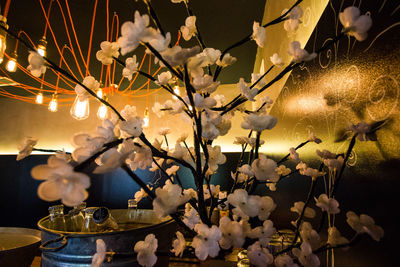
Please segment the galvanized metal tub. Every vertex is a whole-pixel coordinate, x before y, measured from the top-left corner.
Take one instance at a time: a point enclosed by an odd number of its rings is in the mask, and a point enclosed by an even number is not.
[[[115,253],[112,257],[110,262],[104,262],[103,266],[123,267],[128,266],[141,266],[137,263],[133,248],[136,242],[145,239],[146,235],[153,233],[158,240],[158,258],[156,266],[168,266],[169,259],[168,255],[171,247],[172,239],[175,234],[176,228],[176,224],[171,218],[159,219],[152,210],[142,210],[138,209],[135,217],[133,225],[132,220],[128,224],[127,210],[111,210],[112,215],[117,221],[121,229],[117,231],[101,233],[90,233],[62,232],[49,229],[49,217],[45,217],[38,222],[38,226],[42,232],[42,243],[41,247],[42,253],[42,267],[90,266],[93,256],[96,251],[96,239],[103,239],[107,247],[107,251],[111,250]]]

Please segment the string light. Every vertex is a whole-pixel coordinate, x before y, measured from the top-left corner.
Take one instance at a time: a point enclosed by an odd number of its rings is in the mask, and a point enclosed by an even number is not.
[[[58,93],[54,93],[52,97],[52,99],[49,103],[48,109],[50,110],[48,111],[55,112],[58,110],[57,94]]]
[[[75,100],[70,110],[71,115],[74,119],[79,120],[83,120],[88,118],[89,116],[89,100],[90,99],[86,98],[82,100],[78,97],[80,96],[76,96]]]
[[[149,126],[149,111],[147,107],[144,112],[144,116],[143,120],[144,124],[143,122],[143,127],[146,128]]]
[[[7,71],[11,72],[15,72],[17,69],[17,55],[15,51],[11,54],[11,55],[7,63],[6,67]]]
[[[180,96],[180,89],[178,85],[175,85],[173,89],[174,93],[179,96]],[[176,101],[177,98],[174,94],[173,99],[175,99]]]
[[[108,116],[109,109],[108,108],[105,104],[101,103],[98,109],[97,113],[97,117],[101,120],[103,120],[107,118]],[[102,98],[106,101],[107,101],[107,97],[105,96]],[[97,91],[97,95],[99,96],[99,91]],[[101,90],[100,88],[99,90]]]
[[[6,47],[6,37],[7,33],[1,28],[0,29],[0,63],[2,63],[4,58],[4,55]],[[1,16],[0,24],[4,27],[8,29],[8,25],[6,23],[7,19],[3,16]]]
[[[37,51],[43,58],[46,54],[47,41],[45,36],[44,36],[39,40],[37,48]]]
[[[99,98],[103,98],[103,92],[101,88],[99,88],[96,93]]]
[[[35,102],[38,104],[42,104],[43,102],[43,95],[44,94],[40,93],[36,95]]]

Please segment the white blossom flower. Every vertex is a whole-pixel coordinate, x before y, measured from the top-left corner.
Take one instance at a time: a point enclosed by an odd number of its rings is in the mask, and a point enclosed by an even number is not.
[[[274,263],[276,267],[298,267],[298,264],[294,263],[292,258],[288,255],[287,254],[285,255],[279,255],[275,258]]]
[[[25,137],[23,141],[18,145],[18,148],[19,152],[16,159],[18,161],[23,159],[31,154],[35,145],[37,144],[38,139],[33,137]]]
[[[315,142],[317,144],[321,143],[322,141],[320,138],[316,137],[316,135],[312,132],[310,131],[308,139],[310,142]]]
[[[28,72],[29,70],[33,76],[38,77],[39,77],[46,72],[46,69],[45,62],[42,56],[38,53],[33,51],[29,51],[29,54],[28,59],[29,65],[27,68]]]
[[[100,87],[100,84],[94,77],[90,76],[86,76],[82,82],[83,85],[90,90],[94,92]],[[86,89],[79,84],[78,83],[75,87],[75,91],[80,100],[82,101],[90,97],[90,95],[86,90]]]
[[[192,81],[193,86],[196,90],[197,91],[201,93],[208,93],[210,94],[214,92],[220,84],[220,82],[219,81],[215,82],[213,81],[213,77],[207,74],[203,76],[194,77],[193,82]]]
[[[384,231],[381,226],[376,225],[374,219],[368,215],[362,214],[359,216],[355,213],[351,211],[350,211],[346,213],[347,218],[347,222],[351,227],[354,230],[358,233],[366,233],[370,235],[375,241],[379,241],[383,236],[384,235]]]
[[[200,218],[198,212],[188,203],[186,203],[185,206],[185,212],[182,220],[185,224],[185,225],[191,229],[193,229],[196,224],[200,223]]]
[[[254,160],[251,166],[257,180],[262,181],[266,181],[266,180],[274,182],[276,182],[279,180],[279,176],[277,172],[274,170],[277,168],[277,164],[274,160],[270,159],[267,158],[264,154],[260,154],[258,158]]]
[[[217,198],[220,192],[220,185],[216,185],[210,184],[211,193],[210,191],[207,184],[203,184],[204,199],[208,199],[212,196]]]
[[[243,189],[236,189],[234,192],[228,195],[227,200],[228,203],[235,207],[233,210],[234,214],[243,218],[243,217],[250,216],[248,217],[253,217],[257,216],[259,212],[260,198],[259,196],[255,195],[248,195],[247,191]]]
[[[325,166],[327,166],[331,171],[337,170],[341,168],[344,162],[344,158],[341,156],[337,157],[339,158],[333,159],[324,159],[323,161]]]
[[[291,173],[291,169],[286,167],[285,165],[281,165],[274,170],[276,171],[278,175],[282,176],[286,176],[290,174]]]
[[[258,217],[261,221],[264,221],[268,219],[272,211],[274,211],[276,207],[276,205],[273,199],[269,196],[264,196],[260,198],[259,212]]]
[[[263,247],[266,247],[270,241],[271,236],[274,234],[275,234],[276,230],[273,226],[273,222],[270,220],[265,220],[262,226],[255,227],[254,230],[253,228],[249,234],[250,239],[251,238],[258,239],[260,243]]]
[[[127,162],[132,170],[136,170],[137,168],[144,169],[151,166],[153,161],[152,160],[152,154],[151,149],[143,144],[141,144],[141,147],[136,146],[135,148],[135,152],[136,152],[133,160],[131,159],[127,159],[126,163]]]
[[[91,267],[100,267],[104,261],[106,256],[106,246],[105,242],[101,239],[97,239],[96,242],[96,252],[93,256],[92,260]]]
[[[156,50],[159,52],[161,52],[165,51],[168,47],[170,43],[171,39],[171,35],[168,31],[164,37],[161,33],[154,34],[152,38],[149,40],[149,44]]]
[[[287,31],[295,31],[297,30],[300,23],[302,23],[303,22],[299,19],[303,16],[303,12],[300,6],[296,6],[290,11],[287,17],[288,18],[284,23],[284,29]],[[282,14],[287,12],[287,9],[286,9],[284,10],[283,10]]]
[[[76,206],[83,202],[88,196],[86,189],[90,186],[90,179],[86,174],[74,171],[74,168],[66,161],[55,156],[49,156],[47,164],[39,165],[35,166],[31,171],[32,177],[38,180],[46,180],[40,184],[38,188],[38,194],[40,198],[46,201],[55,201],[61,199],[62,203],[70,207]]]
[[[122,75],[126,78],[130,79],[128,80],[131,81],[132,79],[133,73],[135,73],[138,69],[138,64],[137,60],[136,55],[131,56],[133,57],[128,57],[125,62],[125,66],[123,69]]]
[[[241,78],[240,79],[237,85],[239,89],[240,90],[242,95],[247,99],[251,101],[255,101],[254,97],[258,94],[258,89],[254,87],[251,90],[250,88],[244,80],[245,79]]]
[[[251,38],[256,41],[257,45],[260,47],[264,47],[264,46],[266,39],[266,31],[264,27],[260,26],[260,23],[254,21],[253,26],[253,31],[252,36]]]
[[[215,64],[222,54],[220,50],[212,48],[205,48],[201,53],[196,56],[203,57],[203,62],[204,66],[212,65]]]
[[[339,205],[338,201],[333,198],[327,198],[329,197],[325,194],[321,194],[318,198],[318,199],[314,197],[314,198],[316,202],[316,206],[320,207],[322,211],[325,211],[330,214],[337,214],[340,212]]]
[[[137,137],[141,135],[142,133],[142,131],[143,119],[138,116],[134,117],[132,117],[128,119],[125,121],[120,121],[118,126],[121,132],[121,137],[124,138],[132,137]]]
[[[75,149],[72,153],[72,157],[75,161],[79,163],[85,160],[100,149],[107,140],[104,136],[92,136],[86,133],[76,133],[72,138],[72,144],[75,148]]]
[[[213,98],[217,101],[217,105],[215,106],[222,106],[226,101],[226,99],[224,95],[216,94],[218,95],[214,95]]]
[[[208,164],[210,169],[214,172],[216,172],[218,168],[218,165],[224,164],[226,161],[226,157],[221,151],[221,147],[217,145],[217,146],[212,147],[209,145],[207,145],[207,147],[209,155],[209,159]]]
[[[252,170],[250,165],[249,164],[246,164],[242,165],[242,166],[238,168],[238,172],[242,173],[249,177],[254,176],[254,172]]]
[[[172,151],[168,152],[168,154],[175,158],[179,159],[183,159],[185,156],[187,152],[187,149],[178,142],[176,142],[174,149]]]
[[[371,125],[365,122],[359,122],[359,123],[355,125],[353,124],[349,127],[351,131],[353,131],[356,135],[357,133],[357,138],[361,141],[368,141],[370,140],[367,135],[371,129]]]
[[[145,239],[146,240],[137,242],[134,247],[134,250],[137,254],[137,260],[138,262],[141,266],[150,267],[154,266],[157,261],[157,257],[155,254],[156,251],[158,246],[158,241],[155,236],[154,234],[148,234],[145,238]]]
[[[188,133],[185,133],[185,132],[180,135],[180,136],[177,140],[177,142],[181,143],[182,141],[182,143],[185,142],[188,136]]]
[[[230,53],[226,53],[223,57],[221,61],[221,59],[218,59],[216,63],[217,65],[222,67],[226,67],[235,63],[237,60],[236,58],[231,56]]]
[[[112,42],[104,41],[100,43],[100,48],[102,49],[96,52],[96,56],[97,60],[101,62],[104,65],[109,65],[113,63],[113,57],[118,58],[119,54],[119,47],[117,42]]]
[[[176,211],[177,207],[183,204],[188,200],[187,196],[182,194],[182,188],[176,184],[172,184],[168,179],[165,184],[162,188],[157,188],[155,191],[156,197],[153,201],[153,209],[158,217],[164,217]]]
[[[319,170],[308,167],[305,163],[301,162],[297,164],[296,169],[298,169],[300,174],[305,176],[309,176],[313,178],[317,178],[317,177],[325,175],[325,172],[320,172]]]
[[[177,239],[173,240],[172,247],[173,245],[173,249],[170,251],[174,253],[176,257],[182,257],[184,251],[186,247],[186,243],[185,239],[183,235],[180,231],[176,231]]]
[[[148,196],[148,195],[144,189],[142,188],[134,194],[134,198],[137,203],[141,201],[144,198]],[[148,188],[151,190],[152,190],[152,188]]]
[[[316,152],[317,155],[323,159],[334,159],[338,156],[336,154],[324,149],[324,150],[321,151],[317,149]]]
[[[261,98],[260,99],[261,104],[264,105],[265,108],[270,108],[272,106],[273,102],[273,100],[267,95],[266,95]]]
[[[328,228],[328,238],[327,243],[333,246],[341,245],[349,243],[349,240],[341,235],[341,234],[337,228],[333,226]]]
[[[176,173],[179,169],[180,167],[176,165],[173,165],[173,166],[167,169],[166,168],[166,172],[169,176],[176,175]]]
[[[299,42],[298,41],[294,41],[290,43],[289,47],[288,54],[293,57],[293,62],[298,63],[304,61],[309,61],[315,58],[317,55],[318,54],[314,53],[309,54],[306,50],[302,49]]]
[[[169,82],[172,78],[172,74],[168,71],[164,72],[163,72],[157,76],[157,83],[161,85],[168,85]]]
[[[320,263],[318,256],[312,253],[312,249],[309,243],[307,242],[303,242],[300,247],[300,249],[298,248],[293,248],[292,251],[293,255],[297,257],[300,263],[305,267],[317,267],[321,264]]]
[[[121,37],[118,38],[117,42],[121,49],[121,54],[124,55],[136,49],[142,39],[154,33],[153,31],[148,29],[149,21],[149,16],[145,14],[145,15],[141,16],[139,12],[135,10],[134,18],[134,22],[128,21],[123,23],[121,27]]]
[[[251,245],[247,248],[247,255],[249,259],[251,264],[257,267],[264,267],[268,266],[273,263],[273,259],[274,260],[272,255],[267,248],[265,248],[261,247],[260,242],[258,241]]]
[[[289,149],[289,155],[291,156],[289,156],[294,162],[298,163],[300,160],[299,155],[295,149],[295,147],[294,149],[293,147]]]
[[[298,213],[300,216],[305,204],[305,203],[301,201],[297,202],[295,202],[293,207],[290,208],[290,211]],[[304,214],[305,217],[308,218],[314,218],[315,216],[315,210],[309,207],[306,207]]]
[[[125,158],[117,149],[118,148],[111,148],[101,155],[98,161],[96,161],[100,166],[96,167],[93,173],[98,173],[96,174],[110,172],[120,167],[124,162]]]
[[[186,18],[184,26],[181,26],[180,30],[182,34],[182,37],[187,41],[191,39],[193,35],[194,37],[197,31],[196,28],[196,16],[190,16]]]
[[[242,227],[239,223],[235,221],[231,221],[229,217],[228,216],[224,216],[220,219],[219,223],[219,227],[221,231],[222,235],[222,237],[219,241],[219,243],[222,249],[228,249],[232,247],[240,247],[244,244],[245,238]]]
[[[344,28],[348,35],[353,36],[359,41],[364,41],[367,37],[367,32],[372,25],[372,18],[368,15],[360,15],[360,9],[354,6],[350,6],[343,10],[345,11],[339,13],[339,19]]]
[[[281,67],[285,64],[284,63],[281,57],[276,53],[275,53],[270,57],[270,61],[271,61],[273,65],[280,67]]]
[[[320,237],[317,231],[313,229],[311,224],[309,222],[303,221],[300,227],[299,232],[303,242],[308,242],[311,246],[313,249],[317,249],[320,245]]]
[[[187,62],[188,59],[194,56],[200,52],[200,48],[201,47],[197,46],[190,48],[183,48],[179,46],[174,46],[170,48],[167,48],[165,51],[161,52],[162,57],[173,67],[180,65],[182,65]],[[160,60],[159,62],[160,66],[164,67],[164,65]]]
[[[201,260],[205,260],[208,256],[212,257],[216,257],[220,250],[218,243],[222,236],[220,229],[215,225],[210,228],[205,224],[200,223],[195,225],[194,229],[198,234],[193,238],[192,247],[195,248],[195,253],[197,257]]]
[[[258,114],[252,113],[244,117],[244,121],[240,124],[243,129],[248,129],[260,132],[267,129],[269,130],[273,128],[277,123],[277,118],[267,114]]]

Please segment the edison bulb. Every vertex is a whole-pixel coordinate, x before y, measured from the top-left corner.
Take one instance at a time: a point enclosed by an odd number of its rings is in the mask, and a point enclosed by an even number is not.
[[[1,64],[3,60],[6,47],[6,38],[7,32],[2,29],[0,29],[0,62]],[[3,16],[1,16],[0,24],[4,27],[8,29],[8,25],[6,23],[6,18]]]
[[[97,97],[101,99],[103,98],[103,92],[101,88],[99,88],[96,93]]]
[[[176,95],[180,96],[180,90],[179,86],[175,85],[177,86],[174,86],[173,90]],[[175,99],[176,101],[177,98],[174,94],[173,99]]]
[[[6,67],[7,71],[11,72],[15,72],[17,70],[17,66],[16,59],[14,58],[10,58],[8,62],[7,63]]]
[[[72,106],[70,111],[71,115],[74,119],[81,120],[87,119],[89,116],[89,100],[90,99],[86,98],[82,100],[77,96]]]
[[[42,104],[43,102],[43,94],[41,93],[37,94],[36,97],[35,102],[38,104]]]
[[[102,120],[106,118],[107,118],[108,111],[108,107],[104,104],[101,104],[99,107],[97,114],[97,117]]]
[[[37,49],[37,53],[39,53],[43,58],[46,54],[46,51],[47,41],[44,35],[39,41],[38,44]]]
[[[48,107],[49,111],[54,112],[56,112],[58,109],[58,105],[57,98],[56,94],[53,94],[52,100],[49,102],[49,106]]]

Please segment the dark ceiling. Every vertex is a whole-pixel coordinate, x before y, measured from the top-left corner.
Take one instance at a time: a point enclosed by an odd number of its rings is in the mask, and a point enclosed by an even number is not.
[[[254,20],[261,21],[263,15],[265,0],[217,0],[191,0],[190,4],[197,18],[197,23],[205,43],[209,47],[213,47],[222,50],[251,32]],[[11,4],[8,19],[8,23],[12,31],[25,30],[36,44],[43,34],[45,24],[45,20],[39,0],[13,0]],[[85,58],[88,50],[90,28],[95,0],[68,0],[69,5],[78,38]],[[233,55],[239,59],[237,63],[232,66],[220,76],[221,83],[237,83],[239,77],[249,78],[253,68],[257,47],[253,41],[231,51]],[[174,4],[167,0],[154,0],[152,3],[165,30],[172,33],[172,42],[176,41],[178,35],[177,31],[184,22],[187,15],[183,4]],[[98,0],[90,64],[90,72],[99,79],[100,64],[95,58],[95,53],[99,48],[100,42],[106,40],[106,0]],[[142,1],[125,0],[109,1],[110,21],[114,12],[118,14],[121,25],[124,21],[133,20],[134,11],[139,10],[141,14],[145,13],[146,9]],[[68,21],[68,15],[65,2],[61,0],[54,0],[50,16],[50,22],[60,47],[68,43],[62,15],[58,3],[59,2]],[[48,57],[57,63],[60,58],[49,30],[46,36],[49,42],[48,49]],[[38,82],[32,80],[19,70],[10,76],[17,81],[38,86]],[[19,44],[18,53],[18,61],[22,66],[27,66],[27,49]],[[14,48],[14,40],[7,38],[7,53],[11,53]],[[180,44],[186,48],[197,44],[191,41],[186,43],[182,38]],[[54,83],[56,76],[46,73],[46,80]],[[136,53],[140,59],[145,49],[138,49]],[[46,11],[50,0],[42,0]],[[73,40],[72,30],[68,22],[70,34]],[[78,73],[76,68],[72,67],[73,72]],[[6,0],[1,0],[2,7]],[[4,62],[0,67],[5,69]],[[77,49],[75,43],[73,48]],[[72,62],[72,58],[67,59]]]

